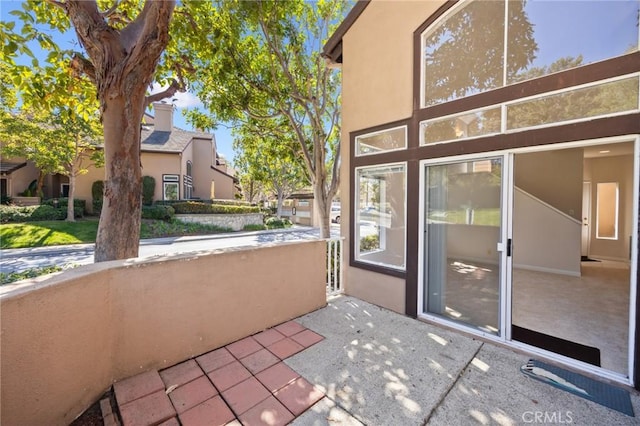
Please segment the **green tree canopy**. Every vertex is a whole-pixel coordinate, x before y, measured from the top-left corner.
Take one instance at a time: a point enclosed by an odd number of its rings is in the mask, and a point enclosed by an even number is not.
[[[339,183],[340,145],[340,87],[339,72],[328,68],[320,53],[323,45],[343,16],[346,3],[338,0],[324,0],[308,2],[302,0],[246,2],[239,0],[219,0],[205,18],[208,39],[215,40],[210,49],[199,51],[191,61],[196,65],[197,83],[194,87],[208,112],[190,111],[188,117],[198,128],[213,128],[219,122],[232,122],[237,127],[269,127],[274,119],[286,122],[287,132],[296,142],[299,155],[293,158],[302,162],[314,190],[315,205],[323,219],[321,234],[328,237],[331,200],[336,194]]]

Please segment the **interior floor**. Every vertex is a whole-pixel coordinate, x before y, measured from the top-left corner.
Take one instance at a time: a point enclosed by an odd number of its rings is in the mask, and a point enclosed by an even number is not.
[[[628,367],[628,337],[630,273],[629,265],[620,261],[581,262],[582,277],[578,277],[530,270],[514,269],[513,274],[512,307],[512,320],[515,325],[545,334],[600,349],[602,368],[626,375]],[[464,323],[494,334],[499,334],[499,271],[497,266],[471,261],[450,258],[445,293],[445,311],[442,315],[451,320]]]
[[[601,366],[606,369],[626,375],[628,368],[628,341],[630,273],[629,265],[621,262],[601,261],[601,262],[581,262],[581,277],[577,277],[557,274],[524,270],[514,270],[513,277],[512,322],[518,326],[581,344],[598,348],[601,355]]]

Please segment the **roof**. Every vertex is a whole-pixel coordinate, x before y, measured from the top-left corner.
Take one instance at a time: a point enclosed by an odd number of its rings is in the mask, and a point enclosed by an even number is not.
[[[25,162],[19,162],[21,163],[14,162],[0,161],[0,175],[6,176],[19,169],[26,166],[28,164]]]
[[[212,134],[200,132],[188,131],[174,127],[171,132],[161,131],[154,131],[153,126],[143,125],[141,133],[141,151],[146,152],[157,152],[182,153],[193,139],[213,140]]]
[[[233,179],[234,182],[239,182],[239,179],[235,176],[224,171],[214,166],[210,166],[212,170],[214,170],[223,175]]]
[[[322,56],[329,59],[332,63],[342,63],[342,38],[351,27],[360,15],[369,4],[370,0],[358,0],[357,2],[323,47]]]

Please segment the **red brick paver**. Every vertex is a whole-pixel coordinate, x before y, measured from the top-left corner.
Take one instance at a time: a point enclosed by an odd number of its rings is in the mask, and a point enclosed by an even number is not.
[[[276,330],[277,329],[272,328],[264,331],[253,336],[262,346],[268,346],[276,342],[285,338],[286,336]]]
[[[160,371],[160,375],[167,388],[174,386],[181,386],[205,374],[194,360],[189,360],[167,369]]]
[[[275,426],[285,425],[294,419],[294,415],[275,398],[271,396],[266,399],[239,416],[240,420],[244,426],[264,425]]]
[[[321,341],[323,337],[292,320],[261,332],[163,370],[146,372],[114,384],[114,391],[124,426],[152,425],[171,426],[218,425],[222,426],[279,425],[287,424],[323,397],[323,393],[281,361]]]
[[[220,396],[216,396],[180,414],[179,416],[182,426],[220,426],[225,425],[235,419],[235,416]]]
[[[324,394],[303,378],[301,377],[278,391],[274,394],[276,398],[286,406],[293,414],[297,416],[301,414],[318,401],[324,396]]]
[[[250,336],[248,337],[233,343],[226,347],[237,359],[243,358],[263,348],[256,340]]]
[[[123,405],[134,400],[161,390],[166,389],[157,371],[148,371],[125,379],[114,384],[114,390],[117,401],[119,405]]]
[[[252,377],[223,392],[222,395],[236,415],[240,415],[255,405],[269,397],[271,394],[258,380]]]
[[[163,390],[151,394],[120,406],[120,412],[123,422],[123,426],[144,426],[155,425],[163,422],[175,416],[176,413],[169,399]]]
[[[288,337],[271,345],[266,348],[281,359],[284,359],[289,357],[304,349],[304,347]]]
[[[235,359],[231,353],[225,348],[221,348],[216,350],[215,350],[196,358],[196,360],[205,373],[208,373],[226,365],[234,361]]]
[[[277,331],[288,337],[298,333],[304,331],[306,328],[294,321],[289,321],[279,325],[275,327]]]
[[[278,363],[281,360],[266,349],[261,349],[261,350],[250,355],[240,360],[241,363],[254,375],[273,365]]]
[[[202,376],[197,379],[177,388],[170,393],[169,396],[173,405],[178,413],[181,413],[219,394],[212,384],[206,376]]]
[[[276,391],[292,382],[301,376],[285,364],[281,362],[257,374],[256,377],[266,388],[272,392]]]
[[[220,392],[224,391],[233,386],[251,377],[251,373],[238,361],[234,361],[234,362],[223,367],[208,374],[209,377],[213,383]]]
[[[295,341],[301,345],[305,348],[309,347],[323,340],[322,336],[310,330],[306,329],[306,330],[292,336],[291,335],[291,339]]]

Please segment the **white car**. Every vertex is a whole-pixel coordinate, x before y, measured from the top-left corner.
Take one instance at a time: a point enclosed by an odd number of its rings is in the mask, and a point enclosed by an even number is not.
[[[341,207],[338,205],[334,205],[331,207],[330,218],[331,222],[334,222],[339,224],[341,219]]]

